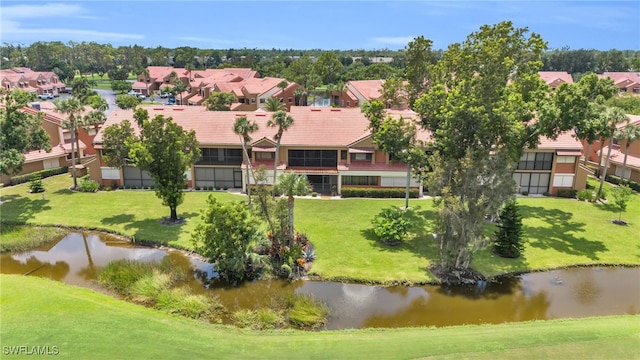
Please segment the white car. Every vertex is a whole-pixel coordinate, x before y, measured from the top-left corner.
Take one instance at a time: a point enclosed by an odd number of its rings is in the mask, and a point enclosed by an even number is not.
[[[53,94],[49,93],[46,93],[38,95],[38,98],[44,100],[49,100],[54,99],[54,98]]]

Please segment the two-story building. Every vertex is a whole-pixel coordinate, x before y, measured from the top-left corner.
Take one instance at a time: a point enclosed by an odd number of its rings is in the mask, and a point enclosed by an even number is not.
[[[277,173],[292,172],[306,175],[316,191],[320,193],[340,192],[345,187],[404,187],[406,183],[406,164],[394,161],[373,143],[367,118],[356,108],[338,108],[292,107],[289,115],[294,118],[294,124],[283,134],[277,162]],[[275,163],[276,142],[273,138],[278,129],[266,126],[272,114],[264,111],[246,112],[237,111],[211,112],[201,107],[176,107],[149,107],[149,116],[162,115],[170,117],[186,130],[194,130],[201,147],[202,158],[187,171],[188,186],[198,188],[208,187],[246,189],[246,174],[248,170],[264,166],[268,174],[268,184],[272,183],[272,175]],[[526,151],[514,175],[521,192],[527,191],[531,194],[555,193],[560,188],[584,189],[586,182],[586,171],[578,164],[582,144],[568,134],[563,134],[556,140],[542,139],[537,149]],[[107,167],[102,163],[100,177],[94,178],[106,185],[152,186],[151,177],[138,169],[129,166],[121,169]],[[248,145],[251,160],[250,164],[243,160],[241,138],[231,130],[234,123],[239,116],[245,116],[257,124],[259,129],[251,135],[252,139]],[[116,110],[110,114],[105,127],[134,117],[132,110]],[[417,121],[417,114],[407,110],[388,110],[391,116]],[[95,145],[101,159],[102,132],[95,137]],[[422,192],[422,187],[419,179],[412,178],[409,186]],[[429,141],[429,132],[419,131],[419,139]]]

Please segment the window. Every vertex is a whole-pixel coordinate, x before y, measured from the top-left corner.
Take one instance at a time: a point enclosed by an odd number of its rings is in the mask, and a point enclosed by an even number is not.
[[[340,160],[347,160],[347,150],[341,150],[340,153]]]
[[[553,153],[527,152],[521,158],[518,165],[518,170],[551,170],[552,166],[553,157]]]
[[[346,104],[347,107],[350,107],[350,101],[347,101]]]
[[[556,161],[558,163],[575,163],[575,156],[557,156]]]
[[[531,194],[541,194],[548,191],[550,177],[550,173],[514,173],[513,178],[519,188],[518,192],[522,193],[522,192],[526,191]]]
[[[202,158],[195,164],[200,165],[241,165],[243,158],[242,149],[209,148],[202,148],[201,151]]]
[[[259,100],[260,104],[264,104],[265,103],[265,99],[264,98],[260,98]]]
[[[275,153],[273,152],[256,152],[255,155],[256,160],[274,160],[275,158]]]
[[[352,153],[351,156],[351,161],[371,161],[372,159],[372,154],[370,153]]]
[[[256,100],[255,98],[251,98],[251,104],[253,104],[257,101]]]
[[[378,177],[376,176],[342,176],[342,185],[354,185],[377,186],[378,184]]]
[[[288,150],[288,165],[291,166],[318,167],[337,167],[337,160],[338,152],[335,150]]]
[[[288,99],[288,103],[292,103],[293,101],[293,100],[290,96]]]
[[[573,185],[574,174],[557,174],[554,176],[553,185],[555,187],[572,187]]]

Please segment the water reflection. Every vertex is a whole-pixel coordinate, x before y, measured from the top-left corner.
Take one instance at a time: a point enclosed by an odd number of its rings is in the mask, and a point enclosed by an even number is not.
[[[46,277],[76,285],[94,287],[94,280],[101,269],[113,260],[122,259],[149,261],[169,257],[174,265],[194,274],[187,285],[199,293],[216,295],[230,311],[271,306],[278,298],[290,293],[311,294],[327,304],[331,311],[327,329],[373,327],[441,326],[464,324],[496,323],[545,319],[640,313],[640,268],[579,268],[527,274],[514,277],[505,277],[496,282],[464,286],[452,286],[382,287],[332,282],[304,281],[289,282],[276,280],[246,282],[234,287],[217,281],[217,274],[211,265],[181,251],[158,249],[137,246],[116,237],[97,233],[72,233],[60,240],[29,252],[17,254],[5,253],[0,256],[0,269],[2,273],[21,274]]]

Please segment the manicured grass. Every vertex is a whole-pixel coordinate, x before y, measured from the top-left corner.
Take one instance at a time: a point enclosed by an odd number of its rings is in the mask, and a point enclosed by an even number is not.
[[[307,234],[316,249],[317,260],[313,264],[311,271],[326,279],[382,283],[403,282],[423,283],[436,280],[428,270],[429,264],[438,262],[438,247],[432,236],[431,226],[436,215],[430,199],[411,200],[410,205],[415,215],[409,238],[400,246],[388,246],[378,242],[372,230],[371,219],[385,207],[404,205],[404,199],[352,199],[330,200],[301,198],[295,200],[296,218],[296,229]],[[640,248],[637,244],[637,235],[640,231],[640,195],[635,193],[623,218],[629,222],[628,226],[613,225],[608,220],[619,217],[610,204],[580,202],[572,199],[532,197],[518,198],[523,220],[526,240],[524,256],[518,259],[504,259],[494,256],[489,248],[476,253],[471,266],[489,277],[498,274],[569,266],[577,264],[640,264]],[[222,201],[246,201],[246,196],[222,192],[188,192],[182,205],[178,207],[178,215],[187,219],[185,224],[165,227],[158,222],[170,213],[152,191],[131,190],[91,193],[74,193],[68,190],[72,180],[66,174],[42,180],[46,190],[44,201],[41,194],[30,194],[26,184],[0,189],[3,202],[1,208],[3,221],[27,222],[40,225],[58,225],[103,229],[134,237],[138,241],[147,241],[182,248],[191,248],[191,233],[200,221],[200,212],[206,205],[206,199],[211,193]],[[492,225],[487,224],[487,234],[492,234]]]
[[[287,330],[279,331],[256,331],[219,326],[168,314],[129,303],[83,288],[74,287],[46,279],[13,275],[0,275],[2,290],[0,297],[2,316],[0,331],[3,346],[57,346],[60,353],[57,357],[75,359],[163,359],[186,358],[264,359],[282,358],[287,359],[405,359],[409,358],[466,359],[631,359],[640,357],[638,346],[640,316],[636,315],[529,322],[494,325],[429,328],[379,329],[312,332]]]

